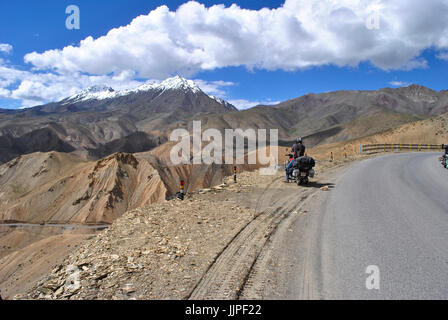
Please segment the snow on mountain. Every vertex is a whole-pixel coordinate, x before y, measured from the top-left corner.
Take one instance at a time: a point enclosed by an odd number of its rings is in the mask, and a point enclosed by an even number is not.
[[[168,78],[158,85],[159,88],[165,90],[181,90],[186,91],[190,90],[195,93],[197,93],[201,91],[201,90],[194,81],[185,79],[178,76],[172,78]]]
[[[203,92],[194,81],[185,79],[179,76],[174,76],[176,77],[169,78],[159,83],[147,83],[133,89],[118,91],[106,86],[93,86],[63,100],[63,104],[79,102],[91,100],[100,100],[109,99],[152,90],[162,91],[173,90],[181,90],[186,93],[190,91],[194,93]],[[228,103],[216,97],[209,96],[222,104],[226,104]]]
[[[213,99],[217,102],[225,106],[229,106],[232,105],[228,102],[222,99],[215,96],[209,95],[208,96]]]
[[[107,99],[116,97],[118,93],[112,88],[111,87],[103,86],[92,86],[78,93],[63,100],[64,104],[85,101],[94,99],[99,100]]]

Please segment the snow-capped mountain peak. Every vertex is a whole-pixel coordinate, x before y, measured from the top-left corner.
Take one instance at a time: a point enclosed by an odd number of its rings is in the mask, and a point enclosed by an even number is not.
[[[166,90],[190,90],[196,93],[197,92],[201,91],[201,90],[194,81],[185,79],[179,76],[174,76],[176,77],[169,78],[165,80],[159,84],[160,87]]]
[[[199,87],[194,81],[183,78],[179,76],[174,76],[176,77],[169,78],[159,83],[157,82],[153,82],[144,84],[134,89],[124,91],[123,94],[127,94],[132,93],[153,90],[181,90],[185,92],[190,91],[197,93],[201,91]]]
[[[160,91],[171,91],[169,90],[177,91],[197,93],[203,92],[200,88],[194,81],[183,78],[179,76],[174,76],[176,77],[169,78],[161,82],[152,82],[146,83],[136,88],[119,91],[116,91],[110,87],[104,86],[96,86],[90,87],[82,91],[63,100],[63,104],[81,102],[91,100],[101,100],[115,98],[132,94],[140,93],[153,90]],[[226,105],[229,104],[221,99],[211,96],[209,96],[221,104]]]
[[[117,93],[113,88],[107,86],[103,86],[95,85],[97,86],[92,86],[85,89],[80,92],[65,99],[63,101],[69,102],[71,103],[83,101],[92,100],[92,99],[101,100],[114,97],[118,94]]]
[[[92,92],[90,93],[97,92],[102,92],[106,91],[110,92],[114,92],[114,89],[110,87],[106,86],[95,85],[97,86],[92,86],[83,91],[88,92]]]

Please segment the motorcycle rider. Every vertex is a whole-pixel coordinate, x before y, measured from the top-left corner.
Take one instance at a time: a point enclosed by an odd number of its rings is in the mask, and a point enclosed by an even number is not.
[[[298,158],[299,157],[304,156],[306,147],[304,145],[302,141],[302,138],[297,138],[295,143],[294,143],[292,147],[293,157],[290,161],[286,167],[286,182],[289,182],[289,170],[294,163],[294,160]]]
[[[292,147],[292,150],[294,154],[294,159],[304,156],[306,147],[305,146],[302,141],[302,138],[298,138],[297,137],[296,142]]]
[[[447,168],[448,156],[448,145],[446,145],[442,144],[442,149],[446,150],[445,151],[444,155],[442,157],[442,163],[445,168]]]

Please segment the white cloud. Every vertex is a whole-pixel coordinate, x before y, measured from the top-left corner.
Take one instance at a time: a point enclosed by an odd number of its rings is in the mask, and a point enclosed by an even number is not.
[[[442,52],[438,57],[443,60],[448,54],[448,0],[286,0],[283,6],[276,9],[247,10],[235,5],[228,7],[217,5],[208,8],[194,1],[187,2],[172,12],[164,5],[144,15],[138,16],[127,25],[110,30],[107,34],[96,39],[88,37],[76,45],[71,45],[61,49],[57,48],[40,53],[34,52],[24,55],[25,62],[30,63],[34,71],[23,71],[7,66],[4,60],[0,60],[0,85],[2,96],[23,100],[24,105],[32,105],[61,99],[91,85],[108,85],[118,89],[139,85],[138,79],[162,79],[175,74],[191,77],[198,72],[232,66],[244,66],[249,69],[284,70],[294,70],[332,64],[339,66],[354,66],[366,61],[384,70],[396,69],[405,70],[428,67],[427,61],[420,56],[424,49],[433,48]],[[205,92],[223,98],[227,95],[225,88],[235,83],[202,81],[195,80]],[[366,20],[373,12],[377,12],[380,19],[380,29],[372,30],[366,27]],[[245,108],[262,102],[234,100],[235,105]],[[0,52],[9,53],[14,49],[8,44],[0,44]]]
[[[225,81],[207,81],[199,79],[194,79],[194,82],[206,93],[210,95],[216,96],[220,98],[226,98],[226,92],[224,88],[227,87],[237,85],[233,82]]]
[[[10,95],[10,91],[6,89],[2,88],[0,88],[0,98],[9,98]]]
[[[405,87],[410,85],[410,83],[409,82],[401,81],[390,81],[389,84],[395,87]]]
[[[129,76],[121,74],[117,77],[89,75],[79,73],[69,74],[58,74],[50,72],[34,72],[19,70],[10,66],[0,65],[0,93],[2,98],[21,100],[23,106],[28,107],[54,101],[58,101],[76,93],[85,88],[96,85],[105,85],[113,87],[118,90],[132,88],[142,84],[142,82],[130,79]],[[11,86],[15,88],[7,89]]]
[[[106,35],[96,39],[89,37],[80,42],[79,46],[69,46],[40,53],[35,52],[25,55],[25,61],[40,69],[52,69],[64,72],[85,72],[95,74],[105,74],[133,69],[139,77],[162,79],[174,73],[190,76],[199,71],[231,66],[243,65],[249,68],[276,69],[290,70],[330,64],[341,66],[355,66],[363,61],[368,61],[382,69],[407,69],[425,67],[427,62],[418,58],[424,48],[448,48],[448,0],[395,0],[357,0],[286,0],[284,5],[276,9],[246,10],[234,5],[228,7],[217,5],[207,8],[203,5],[193,1],[184,4],[175,11],[171,11],[164,5],[145,15],[139,16],[126,26],[110,30]],[[379,13],[380,23],[379,30],[369,30],[366,26],[366,20],[374,10]]]
[[[80,91],[88,87],[96,85],[102,85],[109,86],[117,90],[123,90],[133,88],[143,84],[145,82],[134,80],[135,73],[127,69],[116,75],[87,75],[79,73],[69,74],[59,74],[52,72],[34,72],[19,70],[9,66],[0,64],[0,98],[7,99],[22,100],[22,107],[29,107],[55,101],[59,101]],[[224,88],[235,85],[233,82],[219,81],[207,81],[199,79],[194,80],[205,93],[223,98],[227,97]],[[148,82],[159,82],[156,80],[148,80]],[[13,86],[13,89],[6,88]]]
[[[401,67],[398,69],[407,71],[415,69],[424,69],[428,68],[428,63],[426,59],[422,58],[417,58],[411,60],[406,63]]]
[[[11,53],[13,49],[12,45],[3,43],[0,43],[0,52],[6,53],[7,54]]]
[[[444,52],[442,52],[437,55],[436,57],[439,59],[448,61],[448,51]]]
[[[251,108],[255,106],[262,105],[274,105],[280,103],[280,101],[272,101],[268,100],[264,101],[251,101],[244,99],[231,99],[227,101],[237,108],[237,109],[242,110]]]

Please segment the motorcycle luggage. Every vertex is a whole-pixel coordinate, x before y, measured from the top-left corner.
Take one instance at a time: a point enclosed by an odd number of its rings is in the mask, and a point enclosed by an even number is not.
[[[302,156],[304,157],[300,157],[295,160],[294,166],[296,166],[302,169],[309,168],[309,169],[314,167],[315,165],[315,160],[312,158],[308,156]]]

